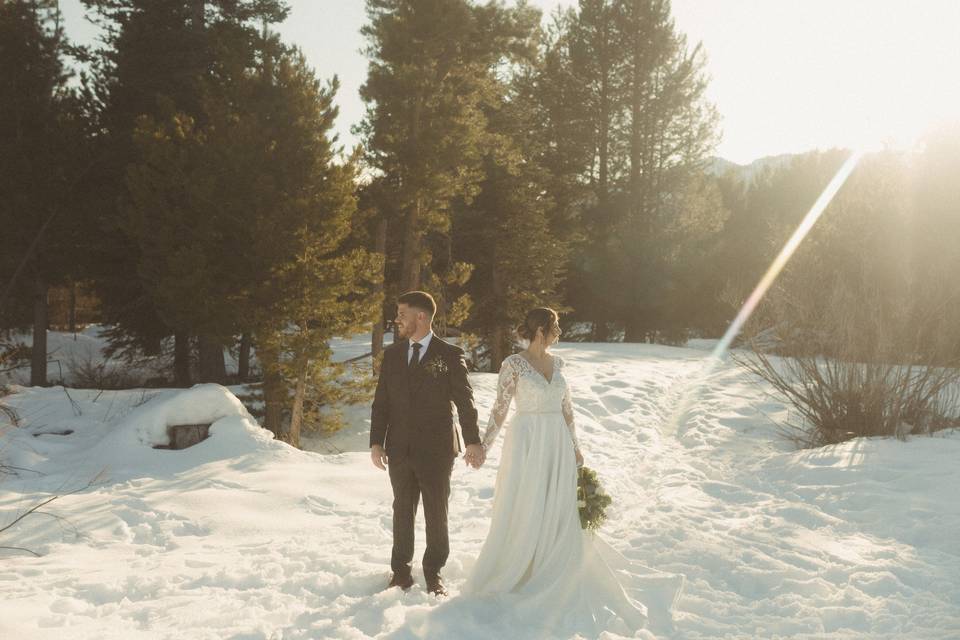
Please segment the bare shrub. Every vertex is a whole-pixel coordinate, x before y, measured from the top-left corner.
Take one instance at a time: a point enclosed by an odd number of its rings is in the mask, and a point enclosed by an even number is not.
[[[0,402],[0,416],[4,417],[13,425],[18,425],[18,417],[14,409],[8,406],[1,401]]]
[[[71,529],[75,536],[79,534],[77,528],[66,518],[43,508],[60,498],[82,492],[101,482],[106,470],[102,470],[84,485],[73,490],[61,493],[55,493],[35,503],[24,511],[18,514],[8,523],[0,527],[0,543],[5,543],[9,537],[14,535],[13,529],[27,518],[32,516],[43,515],[51,518],[61,525]],[[40,557],[39,553],[28,548],[4,544],[0,544],[0,550],[7,550],[20,551],[31,554],[35,557]]]
[[[11,407],[6,404],[3,400],[3,398],[11,394],[9,387],[5,386],[0,386],[0,417],[5,418],[12,426],[19,426],[19,417],[16,411]]]
[[[942,308],[950,302],[927,296],[922,299],[892,297],[875,288],[853,285],[839,278],[816,284],[820,286],[792,287],[789,294],[782,287],[773,294],[762,316],[769,325],[762,331],[755,325],[746,338],[747,350],[732,353],[735,362],[762,378],[795,408],[801,419],[784,425],[783,434],[801,447],[816,447],[866,436],[893,436],[904,439],[911,434],[929,433],[960,425],[960,362],[948,354],[957,353],[953,328],[944,326]]]
[[[7,336],[0,332],[0,374],[9,380],[15,371],[29,365],[31,354],[31,348],[21,341],[12,340]]]
[[[102,389],[123,389],[141,386],[141,379],[135,374],[132,365],[107,357],[102,359],[92,352],[74,353],[66,358],[66,365],[69,372],[72,386],[79,388]]]
[[[5,418],[13,428],[19,426],[19,417],[14,409],[5,404],[3,400],[4,396],[11,395],[8,386],[0,386],[0,478],[11,474],[15,474],[15,468],[6,464],[3,451],[6,439],[2,437],[4,428],[3,419]]]

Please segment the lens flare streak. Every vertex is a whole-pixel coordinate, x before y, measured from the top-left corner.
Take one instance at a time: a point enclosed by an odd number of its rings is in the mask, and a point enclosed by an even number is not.
[[[690,409],[693,399],[693,390],[698,387],[713,373],[732,343],[800,244],[848,178],[862,158],[865,152],[860,149],[852,153],[834,176],[804,217],[800,224],[781,250],[748,298],[706,361],[704,367],[697,372],[693,379],[688,379],[679,394],[679,399],[665,426],[665,432],[676,435],[684,415]]]
[[[721,358],[742,328],[802,241],[812,228],[864,155],[863,151],[853,151],[807,213],[798,227],[781,250],[746,301],[712,353],[715,358]]]

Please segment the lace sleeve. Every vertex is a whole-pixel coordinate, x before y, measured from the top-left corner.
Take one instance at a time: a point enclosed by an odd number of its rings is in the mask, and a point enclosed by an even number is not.
[[[485,451],[489,449],[495,441],[504,423],[514,394],[516,390],[517,378],[517,372],[511,359],[507,358],[502,362],[499,374],[496,400],[492,409],[482,440]]]
[[[576,427],[574,417],[571,394],[569,384],[564,386],[564,392],[562,400],[562,411],[576,451],[580,451],[580,444],[576,432]],[[563,362],[558,356],[557,363],[562,369]]]

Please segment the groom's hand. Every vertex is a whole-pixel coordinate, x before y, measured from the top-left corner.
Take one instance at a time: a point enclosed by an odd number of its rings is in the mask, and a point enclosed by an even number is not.
[[[388,464],[388,458],[382,446],[377,444],[371,445],[371,458],[374,465],[382,470],[386,470],[386,464]]]
[[[471,444],[466,446],[466,451],[464,457],[467,463],[475,469],[479,469],[485,461],[485,453],[482,444]]]

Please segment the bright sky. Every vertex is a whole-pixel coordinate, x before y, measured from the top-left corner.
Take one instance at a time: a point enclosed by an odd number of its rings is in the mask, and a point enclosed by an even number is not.
[[[881,144],[910,145],[931,126],[943,121],[960,119],[960,83],[955,80],[960,67],[960,0],[673,0],[673,12],[679,29],[688,35],[691,43],[702,42],[708,54],[708,70],[712,78],[709,94],[720,110],[724,135],[716,154],[740,164],[765,156],[839,146],[872,148]],[[358,90],[366,75],[366,60],[359,51],[364,44],[358,30],[365,20],[364,0],[291,0],[292,15],[279,29],[284,38],[301,46],[321,78],[337,74],[341,80],[339,133],[341,141],[349,146],[357,142],[349,128],[364,116]],[[92,29],[83,23],[79,0],[61,0],[69,35],[80,42],[92,38]],[[557,7],[573,5],[573,0],[529,0],[547,13]]]

